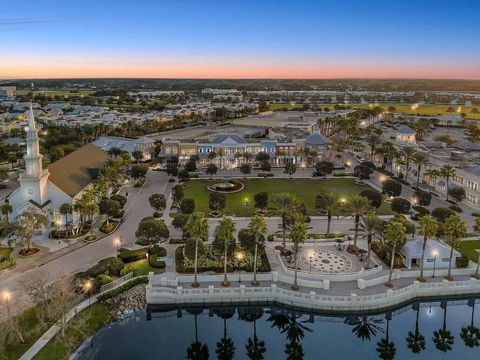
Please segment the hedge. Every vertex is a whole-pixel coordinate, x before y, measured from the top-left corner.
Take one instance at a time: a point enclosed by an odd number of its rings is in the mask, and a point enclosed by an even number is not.
[[[258,177],[274,177],[274,174],[270,172],[259,172],[258,175]]]
[[[459,268],[463,268],[468,267],[469,263],[469,258],[463,255],[461,256],[456,258],[456,266]]]
[[[448,208],[456,212],[461,213],[463,212],[463,209],[456,205],[449,205]]]
[[[162,269],[166,267],[166,265],[165,261],[161,260],[158,260],[159,254],[151,254],[149,258],[149,265],[153,267],[153,268],[157,268]]]
[[[126,282],[120,286],[112,290],[106,292],[98,296],[98,298],[97,298],[99,302],[103,302],[120,294],[139,284],[148,284],[148,276],[140,276],[132,279]]]
[[[166,249],[156,244],[149,248],[145,247],[138,249],[132,250],[124,248],[119,249],[118,259],[119,257],[124,263],[128,263],[133,262],[139,260],[145,259],[147,252],[151,255],[155,254],[159,257],[166,257]]]
[[[112,257],[101,260],[95,265],[86,270],[87,271],[77,273],[75,276],[81,278],[90,277],[94,278],[101,274],[113,274],[118,275],[120,271],[120,265],[123,267],[123,261],[120,263],[121,259],[115,257]]]

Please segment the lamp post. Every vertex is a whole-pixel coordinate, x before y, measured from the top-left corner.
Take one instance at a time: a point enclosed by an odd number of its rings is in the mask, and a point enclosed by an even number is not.
[[[243,258],[243,253],[241,252],[237,252],[236,256],[237,260],[238,270],[238,282],[241,283],[241,274],[240,263]]]
[[[304,162],[301,164],[302,172],[302,180],[304,177],[304,171],[306,167],[306,164]]]
[[[249,204],[248,198],[245,198],[244,202],[245,208],[245,217],[247,217],[247,213]]]
[[[89,280],[87,280],[84,286],[85,288],[85,290],[88,296],[88,305],[90,308],[91,302],[91,296],[92,282]]]
[[[309,272],[311,272],[312,271],[312,267],[313,253],[311,250],[309,253]]]
[[[59,245],[61,243],[60,230],[61,221],[60,220],[56,220],[55,223],[56,232],[58,240]]]
[[[433,252],[434,258],[434,264],[433,269],[432,278],[435,278],[436,262],[436,260],[438,253],[439,252],[435,251]]]

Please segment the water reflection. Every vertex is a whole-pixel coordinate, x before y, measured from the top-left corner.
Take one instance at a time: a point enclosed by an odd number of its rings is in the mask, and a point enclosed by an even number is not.
[[[102,330],[95,337],[95,348],[82,351],[78,359],[103,359],[107,358],[124,359],[188,359],[195,360],[218,359],[222,360],[239,359],[328,359],[351,358],[407,359],[414,357],[420,359],[448,359],[459,356],[463,359],[480,359],[480,329],[476,326],[480,320],[475,312],[475,299],[425,303],[417,302],[407,307],[380,314],[362,314],[343,316],[296,311],[280,307],[269,306],[193,308],[174,310],[149,309],[146,317],[139,312],[139,320],[119,323]],[[115,338],[125,338],[125,341],[116,341]]]

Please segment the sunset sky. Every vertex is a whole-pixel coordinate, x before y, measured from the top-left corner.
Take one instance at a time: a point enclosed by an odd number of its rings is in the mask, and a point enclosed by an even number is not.
[[[480,1],[476,0],[404,0],[400,1],[352,0],[324,0],[216,0],[149,0],[23,0],[19,1],[0,1],[0,79],[19,78],[106,77],[205,78],[457,78],[480,79]]]

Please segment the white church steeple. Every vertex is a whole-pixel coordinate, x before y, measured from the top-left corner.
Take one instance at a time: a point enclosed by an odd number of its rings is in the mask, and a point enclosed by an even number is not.
[[[39,145],[39,140],[35,122],[34,117],[32,104],[30,104],[30,110],[28,114],[28,127],[26,128],[27,140],[26,138],[27,149],[27,153],[24,159],[25,161],[26,171],[25,178],[37,179],[41,177],[43,172],[42,165],[42,160],[43,156],[40,154]]]

